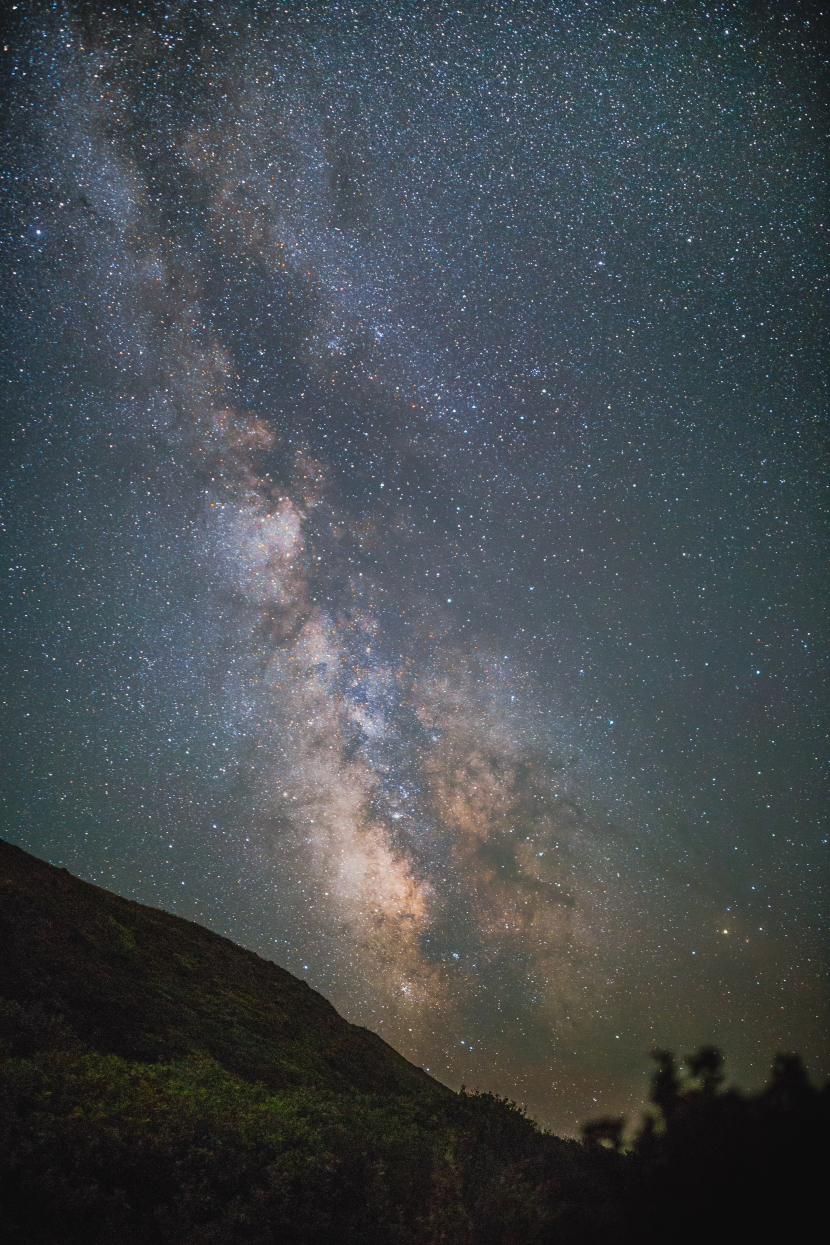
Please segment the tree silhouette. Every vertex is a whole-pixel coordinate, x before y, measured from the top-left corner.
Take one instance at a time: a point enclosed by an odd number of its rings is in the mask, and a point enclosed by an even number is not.
[[[707,1095],[713,1095],[718,1092],[724,1079],[722,1069],[724,1060],[721,1052],[718,1048],[711,1046],[705,1046],[700,1048],[697,1054],[687,1056],[685,1061],[691,1071],[692,1077],[700,1082],[700,1090]]]
[[[680,1082],[678,1077],[673,1053],[663,1050],[654,1050],[651,1056],[658,1066],[652,1078],[651,1099],[660,1109],[667,1121],[675,1111],[679,1101]]]

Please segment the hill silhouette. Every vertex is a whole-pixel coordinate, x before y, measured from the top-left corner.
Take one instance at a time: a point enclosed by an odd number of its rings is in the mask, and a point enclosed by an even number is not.
[[[797,1055],[777,1055],[767,1088],[751,1096],[723,1085],[722,1054],[711,1046],[687,1057],[684,1077],[670,1051],[656,1051],[651,1114],[629,1135],[621,1118],[586,1123],[583,1144],[540,1131],[516,1104],[488,1093],[454,1093],[403,1058],[377,1036],[344,1020],[324,998],[282,969],[202,927],[88,884],[0,840],[0,1238],[16,1245],[608,1245],[806,1239],[826,1210],[826,1154],[830,1117],[830,1090],[813,1087]]]
[[[197,1056],[214,1058],[226,1071],[274,1090],[301,1085],[331,1091],[356,1090],[385,1094],[449,1096],[452,1092],[405,1059],[374,1033],[345,1021],[325,998],[285,970],[197,924],[129,900],[81,880],[0,839],[0,996],[38,1014],[40,1025],[62,1023],[85,1045],[99,1052],[145,1062],[163,1062]],[[34,1037],[30,1026],[28,1051]]]
[[[456,1094],[407,1061],[376,1035],[344,1020],[326,1000],[290,973],[198,925],[88,884],[0,839],[0,1235],[18,1245],[224,1245],[235,1242],[329,1245],[446,1242],[541,1242],[551,1221],[572,1222],[579,1240],[581,1145],[543,1134],[515,1104],[489,1094]]]

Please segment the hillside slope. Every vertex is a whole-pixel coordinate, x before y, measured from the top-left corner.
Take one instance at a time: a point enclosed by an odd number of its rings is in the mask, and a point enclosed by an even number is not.
[[[514,1104],[490,1094],[455,1094],[401,1057],[374,1034],[346,1022],[327,1001],[289,973],[193,923],[132,902],[77,879],[0,840],[0,1238],[21,1245],[552,1245],[693,1245],[705,1241],[806,1239],[823,1208],[830,1087],[815,1088],[796,1054],[779,1054],[766,1089],[749,1096],[723,1086],[721,1052],[709,1046],[686,1058],[690,1073],[683,1078],[670,1051],[657,1051],[650,1117],[621,1150],[623,1120],[603,1119],[588,1125],[585,1146],[544,1133]]]
[[[197,924],[129,900],[83,881],[0,839],[0,997],[20,1004],[28,1014],[35,1008],[43,1034],[59,1019],[85,1047],[143,1062],[168,1062],[190,1056],[210,1056],[232,1074],[275,1090],[297,1085],[335,1092],[353,1088],[375,1094],[452,1096],[450,1091],[402,1057],[375,1034],[345,1021],[326,999],[286,971]],[[20,1054],[29,1054],[35,1037],[31,1021]]]
[[[90,885],[0,840],[0,1237],[22,1245],[447,1245],[546,1245],[554,1225],[574,1245],[599,1245],[598,1229],[614,1218],[607,1193],[584,1187],[585,1156],[580,1145],[543,1134],[516,1105],[489,1094],[456,1094],[404,1059],[377,1036],[345,1021],[325,999],[286,971],[197,925]]]

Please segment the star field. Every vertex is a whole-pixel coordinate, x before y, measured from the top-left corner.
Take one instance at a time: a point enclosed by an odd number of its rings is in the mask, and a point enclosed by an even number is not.
[[[793,4],[413,3],[160,6],[16,5],[3,40],[3,434],[4,836],[85,878],[205,924],[287,967],[443,1081],[505,1092],[560,1132],[591,1115],[634,1111],[643,1099],[648,1050],[718,1043],[739,1082],[760,1084],[776,1050],[800,1050],[813,1073],[827,1075],[823,677],[826,408],[821,284],[826,275],[822,17]]]

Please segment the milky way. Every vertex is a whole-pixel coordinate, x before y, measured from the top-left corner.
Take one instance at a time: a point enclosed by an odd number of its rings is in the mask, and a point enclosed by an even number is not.
[[[558,1130],[641,1103],[650,1048],[719,1042],[742,1083],[758,1083],[777,1049],[797,1049],[824,1074],[826,1007],[820,907],[826,824],[821,818],[820,644],[824,442],[820,211],[825,185],[820,44],[797,4],[485,4],[16,6],[5,40],[4,431],[6,837],[88,879],[202,922],[286,966],[442,1080],[506,1092]]]

